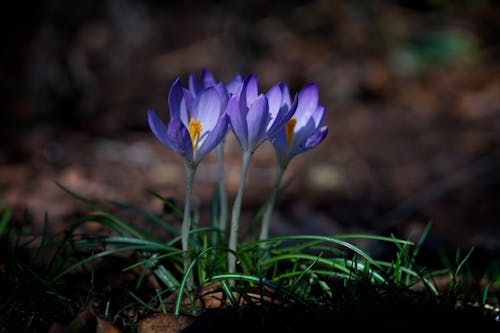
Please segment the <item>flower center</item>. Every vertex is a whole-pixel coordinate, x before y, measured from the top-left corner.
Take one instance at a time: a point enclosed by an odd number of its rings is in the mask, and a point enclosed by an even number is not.
[[[296,123],[297,122],[295,118],[291,118],[285,125],[285,131],[286,139],[288,147],[289,147],[293,144],[292,143],[294,132],[294,130]]]
[[[188,129],[191,139],[193,147],[193,152],[197,149],[200,138],[200,135],[202,131],[202,127],[200,122],[199,120],[195,120],[191,118],[188,125]]]

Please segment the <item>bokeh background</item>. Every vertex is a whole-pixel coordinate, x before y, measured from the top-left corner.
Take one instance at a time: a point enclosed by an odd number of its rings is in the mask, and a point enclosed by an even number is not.
[[[365,232],[415,239],[429,222],[433,224],[425,248],[436,253],[476,247],[476,252],[497,259],[500,249],[500,4],[495,0],[277,1],[159,1],[106,0],[74,1],[39,0],[4,6],[1,24],[0,198],[15,209],[14,221],[37,233],[42,229],[46,212],[51,231],[60,231],[73,219],[89,213],[89,209],[56,187],[55,181],[86,197],[104,204],[108,199],[129,202],[158,214],[163,210],[160,202],[144,192],[147,187],[182,204],[184,191],[184,171],[180,158],[159,144],[147,127],[146,112],[152,108],[168,121],[167,96],[171,84],[178,75],[186,84],[188,75],[206,68],[225,83],[237,73],[257,75],[263,92],[279,81],[287,82],[293,94],[308,82],[317,82],[330,133],[319,147],[297,158],[291,164],[286,176],[293,180],[277,202],[271,234]],[[248,223],[269,195],[275,172],[275,156],[269,144],[260,147],[251,163],[242,217]],[[195,208],[205,217],[215,188],[214,157],[210,155],[199,168],[194,193]],[[226,146],[227,187],[231,201],[238,185],[241,153],[231,133]],[[359,244],[376,253],[377,244]]]

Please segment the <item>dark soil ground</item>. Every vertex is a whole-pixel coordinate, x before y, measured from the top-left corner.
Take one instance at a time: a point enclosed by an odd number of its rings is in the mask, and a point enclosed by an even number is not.
[[[61,232],[72,220],[88,213],[86,208],[55,186],[55,181],[95,201],[115,200],[133,203],[154,213],[161,212],[162,204],[143,192],[148,187],[182,204],[184,175],[181,160],[157,141],[147,128],[146,112],[150,107],[166,117],[168,88],[175,78],[206,68],[225,82],[237,72],[257,75],[262,91],[279,81],[287,82],[294,93],[309,81],[317,82],[330,131],[323,144],[292,162],[286,176],[295,177],[278,201],[271,231],[275,235],[298,234],[371,233],[417,239],[428,222],[433,225],[423,249],[426,265],[440,267],[442,256],[453,257],[456,249],[475,249],[471,258],[479,286],[484,272],[498,272],[500,253],[500,46],[500,5],[495,1],[326,1],[219,1],[215,3],[140,1],[91,1],[61,2],[46,0],[4,10],[1,33],[0,196],[14,211],[13,224],[33,234],[40,234],[47,212],[50,232]],[[271,146],[263,145],[252,159],[242,217],[247,223],[270,193],[275,161]],[[195,208],[205,215],[215,188],[214,159],[211,155],[199,168],[195,188]],[[234,197],[239,177],[241,153],[232,136],[226,146],[227,184],[230,198]],[[351,317],[317,319],[317,313],[308,313],[297,327],[308,327],[308,321],[337,327],[351,323]],[[356,244],[380,259],[391,254],[374,241]],[[420,318],[422,309],[411,309],[400,318]],[[492,303],[498,302],[498,274],[492,288]],[[85,232],[93,236],[102,232],[99,226],[88,226]],[[233,322],[235,313],[223,314],[224,322]],[[468,316],[449,314],[456,324]],[[245,317],[258,316],[251,311]]]

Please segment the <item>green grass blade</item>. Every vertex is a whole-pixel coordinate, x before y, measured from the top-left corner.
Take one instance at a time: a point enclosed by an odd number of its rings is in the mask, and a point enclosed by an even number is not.
[[[157,216],[138,207],[134,205],[115,201],[111,200],[110,203],[120,208],[123,208],[134,212],[146,218],[150,221],[161,227],[166,230],[167,230],[177,236],[181,233],[178,228],[174,226],[162,219]]]
[[[424,282],[425,286],[431,290],[435,295],[439,295],[439,292],[431,281],[418,272],[404,266],[399,267],[399,269],[403,272],[420,280]],[[380,266],[387,267],[391,267],[392,263],[380,261],[378,261],[378,265]]]
[[[130,246],[121,247],[103,251],[81,260],[65,269],[61,272],[51,279],[51,283],[57,281],[63,276],[89,262],[90,262],[96,258],[100,258],[122,252],[135,251],[145,248],[141,245],[132,245]]]
[[[263,242],[289,241],[313,240],[317,240],[332,243],[348,249],[359,255],[371,263],[376,263],[366,252],[351,244],[342,240],[342,236],[340,237],[336,236],[334,237],[315,235],[297,235],[295,236],[289,236],[275,237],[262,241],[252,242],[252,245],[255,246]],[[394,241],[390,238],[385,237],[387,240]],[[403,242],[407,241],[400,241]]]
[[[307,304],[299,297],[286,289],[280,287],[276,284],[267,280],[267,279],[253,275],[236,273],[225,273],[221,274],[215,275],[209,278],[206,282],[213,282],[232,281],[230,280],[237,281],[241,281],[253,284],[259,285],[263,285],[275,290],[289,297],[300,304],[305,305]]]
[[[221,285],[224,292],[226,294],[230,301],[233,306],[234,307],[238,307],[239,305],[238,301],[236,300],[229,284],[228,281],[225,280],[221,282]]]
[[[192,236],[197,234],[201,234],[205,232],[219,232],[221,231],[217,228],[209,227],[201,227],[197,228],[194,228],[189,231],[189,235]],[[174,237],[165,244],[169,245],[169,246],[174,244],[180,241],[181,239],[181,235]]]
[[[12,216],[12,209],[9,208],[4,211],[0,219],[0,238],[7,234],[8,229],[8,225]],[[4,208],[2,207],[1,206],[2,209],[0,209],[1,210]]]
[[[158,265],[154,270],[155,275],[170,289],[174,290],[178,288],[179,288],[180,283],[168,269],[162,265]]]
[[[136,295],[131,291],[129,289],[129,295],[136,301],[149,311],[153,312],[157,310],[156,309],[150,305],[145,302]]]
[[[110,221],[115,225],[115,230],[121,234],[127,233],[137,238],[143,239],[147,237],[138,229],[129,223],[123,221],[107,211],[101,207],[90,200],[82,196],[75,193],[56,181],[56,185],[60,188],[65,192],[77,199],[94,210],[98,211]],[[109,226],[111,224],[105,224]]]
[[[462,268],[465,263],[471,255],[474,250],[474,247],[472,247],[467,254],[460,262],[457,267],[454,274],[455,277],[458,276],[458,275]]]
[[[168,199],[153,191],[149,189],[146,189],[146,192],[151,195],[163,202],[164,206],[168,208],[171,215],[177,218],[182,219],[183,217],[183,210],[177,207],[172,201],[172,200]]]

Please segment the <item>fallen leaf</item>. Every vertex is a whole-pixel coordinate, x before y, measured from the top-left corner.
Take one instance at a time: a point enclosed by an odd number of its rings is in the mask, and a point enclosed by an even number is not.
[[[150,316],[140,321],[138,328],[138,333],[176,333],[180,332],[187,327],[193,323],[195,317],[189,316],[179,315],[175,315],[171,313],[158,313]]]
[[[96,333],[121,333],[121,330],[116,327],[110,323],[110,322],[98,317],[97,318]]]

